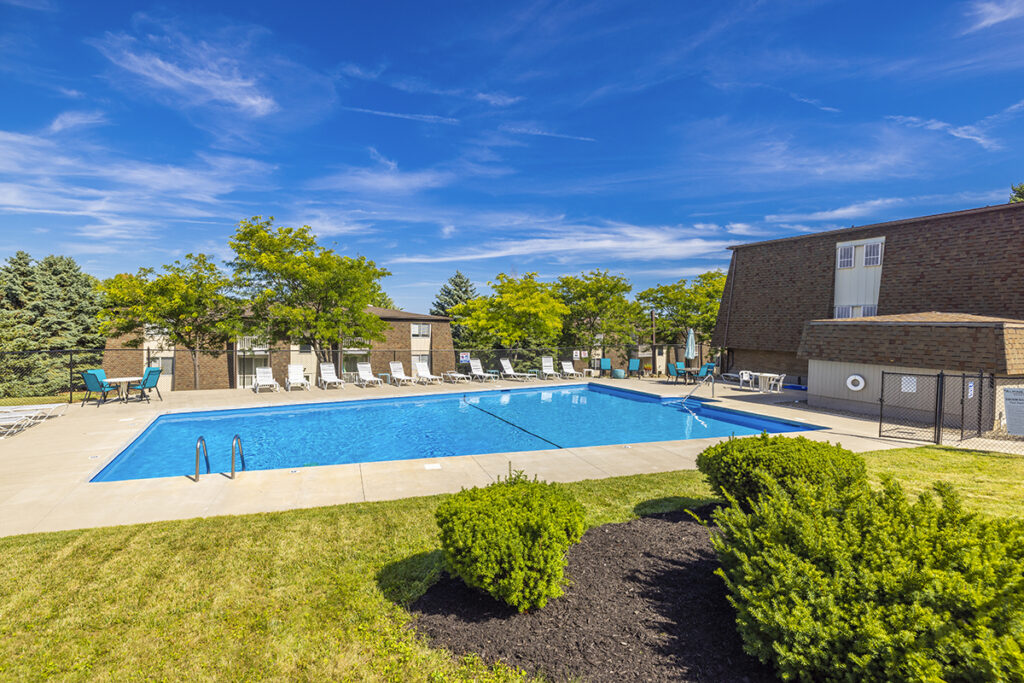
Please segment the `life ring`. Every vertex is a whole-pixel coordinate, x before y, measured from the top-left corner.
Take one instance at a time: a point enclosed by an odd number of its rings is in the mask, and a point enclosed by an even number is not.
[[[846,385],[849,390],[856,392],[863,390],[865,386],[865,380],[860,374],[851,374],[846,381]]]

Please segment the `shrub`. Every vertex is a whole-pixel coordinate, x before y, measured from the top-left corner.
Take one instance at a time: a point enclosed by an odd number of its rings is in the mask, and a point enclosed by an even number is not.
[[[436,512],[447,570],[471,586],[479,588],[520,611],[543,607],[551,597],[561,596],[567,549],[580,539],[584,530],[584,509],[558,485],[527,479],[520,471],[486,487],[464,490],[442,503]]]
[[[769,478],[777,482],[785,490],[790,491],[797,480],[818,484],[828,483],[843,488],[866,480],[866,469],[862,458],[838,445],[810,440],[804,437],[769,436],[763,433],[759,436],[727,440],[705,449],[697,458],[697,466],[717,493],[735,498],[746,510],[764,492]]]
[[[1024,680],[1024,522],[1018,519],[983,519],[964,513],[951,486],[935,485],[940,503],[928,492],[910,504],[899,486],[889,480],[875,493],[865,485],[842,490],[796,482],[792,495],[774,483],[748,514],[736,504],[718,511],[715,519],[723,533],[712,538],[737,616],[737,626],[747,652],[776,667],[782,678],[812,681],[939,681]]]

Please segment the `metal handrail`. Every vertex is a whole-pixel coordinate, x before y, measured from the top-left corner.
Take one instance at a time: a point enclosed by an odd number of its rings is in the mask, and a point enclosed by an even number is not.
[[[205,438],[201,436],[197,438],[196,447],[195,472],[194,481],[199,482],[200,472],[200,446],[202,447],[202,451],[205,459],[206,464],[207,474],[210,474],[210,465]]]
[[[241,461],[242,470],[245,471],[245,463],[241,440],[239,435],[235,434],[233,438],[232,443],[231,470],[231,479],[235,478],[235,465],[236,443],[237,445],[237,452]]]

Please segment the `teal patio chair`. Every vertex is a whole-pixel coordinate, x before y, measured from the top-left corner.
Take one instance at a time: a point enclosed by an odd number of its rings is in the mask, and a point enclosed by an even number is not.
[[[92,398],[93,393],[101,394],[101,398],[94,398],[97,402],[97,406],[107,401],[107,394],[112,391],[116,392],[117,388],[105,381],[105,372],[101,369],[85,370],[80,373],[86,386],[87,393],[83,399],[82,404],[84,406],[86,402]]]
[[[606,369],[610,374],[612,369],[611,362],[611,358],[600,358],[600,373],[602,377]]]
[[[716,366],[715,363],[705,363],[701,368],[696,374],[689,373],[687,374],[695,380],[693,381],[698,381],[703,378],[713,373]]]
[[[633,374],[640,375],[640,358],[632,358],[634,359],[629,359],[627,371],[627,375]]]
[[[159,391],[157,383],[161,373],[161,368],[156,366],[146,367],[143,377],[140,383],[129,387],[130,390],[139,390],[140,394],[140,400],[144,399],[148,402],[151,400],[146,390],[156,390],[159,398],[162,402],[162,396]]]
[[[678,381],[680,374],[675,364],[669,363],[667,366],[668,375],[673,378],[675,382],[679,382]]]

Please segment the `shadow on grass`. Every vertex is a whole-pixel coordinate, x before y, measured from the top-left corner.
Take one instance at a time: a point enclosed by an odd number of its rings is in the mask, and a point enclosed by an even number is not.
[[[692,510],[723,502],[713,498],[700,498],[680,496],[668,496],[642,501],[634,506],[633,512],[640,517],[656,515],[674,511],[684,508]]]
[[[380,589],[386,598],[399,605],[406,606],[418,598],[440,578],[443,568],[443,552],[439,549],[431,551],[425,551],[385,565],[377,574],[375,578]]]

